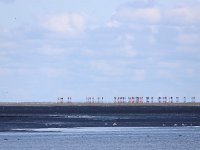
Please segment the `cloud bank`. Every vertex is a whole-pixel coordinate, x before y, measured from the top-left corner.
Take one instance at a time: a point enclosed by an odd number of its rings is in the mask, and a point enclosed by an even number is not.
[[[15,1],[16,0],[0,0],[0,2],[7,3],[11,3]]]
[[[200,6],[199,2],[178,1],[174,2],[148,1],[139,1],[120,3],[113,14],[98,12],[90,13],[84,9],[79,14],[80,8],[75,11],[64,10],[60,11],[52,11],[43,13],[33,12],[37,15],[32,19],[34,23],[23,23],[12,28],[2,26],[0,37],[0,91],[9,91],[17,96],[15,89],[19,88],[20,93],[19,98],[23,93],[28,93],[29,97],[33,99],[42,97],[47,100],[55,98],[61,93],[65,96],[84,97],[88,95],[107,96],[123,95],[150,96],[158,95],[164,92],[164,96],[173,95],[188,96],[199,95],[200,57],[200,26],[199,28],[200,19],[199,15]],[[8,94],[1,98],[8,99],[14,95]],[[49,1],[45,1],[47,6],[49,6]]]
[[[42,23],[41,23],[43,27],[52,32],[54,32],[60,34],[64,34],[68,36],[75,36],[83,33],[85,29],[86,25],[86,19],[84,15],[76,13],[70,14],[69,14],[65,13],[67,14],[62,14],[47,16],[46,18],[42,20]]]

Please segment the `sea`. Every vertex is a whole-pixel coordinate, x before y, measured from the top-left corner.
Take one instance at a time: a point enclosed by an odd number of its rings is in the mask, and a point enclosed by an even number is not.
[[[92,127],[70,128],[55,128],[31,129],[25,130],[21,129],[17,129],[7,132],[0,132],[0,150],[200,150],[200,127],[194,126],[183,126],[178,127]]]

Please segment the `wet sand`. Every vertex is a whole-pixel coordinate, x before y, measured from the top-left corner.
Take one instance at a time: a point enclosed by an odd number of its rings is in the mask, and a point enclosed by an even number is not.
[[[200,126],[200,105],[163,105],[149,105],[145,104],[139,105],[110,105],[106,104],[96,105],[60,105],[36,105],[21,105],[0,105],[0,131],[22,131],[27,129],[44,128],[62,128],[85,127],[111,127],[115,126],[120,127],[139,127],[172,126]]]

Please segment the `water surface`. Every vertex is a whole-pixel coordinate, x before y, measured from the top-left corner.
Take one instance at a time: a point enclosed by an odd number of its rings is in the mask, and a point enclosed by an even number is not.
[[[29,132],[21,132],[20,130],[11,132],[4,132],[0,133],[0,149],[7,150],[31,150],[35,149],[46,150],[64,150],[68,149],[75,150],[118,150],[134,150],[132,149],[141,150],[153,150],[157,149],[168,150],[200,150],[200,127],[88,127],[86,128],[58,128],[30,129]]]

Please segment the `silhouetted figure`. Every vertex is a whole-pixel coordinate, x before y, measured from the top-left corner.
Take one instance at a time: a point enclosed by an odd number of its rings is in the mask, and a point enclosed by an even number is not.
[[[154,97],[151,97],[151,103],[155,102],[154,101]]]
[[[146,103],[149,103],[149,97],[146,97]]]
[[[191,97],[192,102],[195,103],[195,97]]]
[[[184,97],[184,103],[186,103],[186,97]]]

